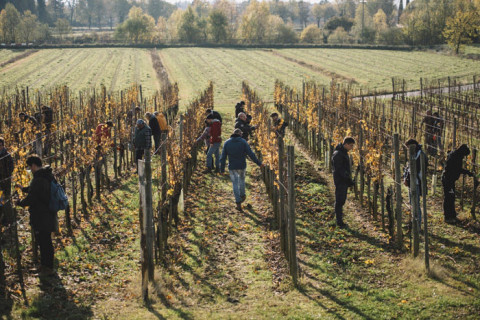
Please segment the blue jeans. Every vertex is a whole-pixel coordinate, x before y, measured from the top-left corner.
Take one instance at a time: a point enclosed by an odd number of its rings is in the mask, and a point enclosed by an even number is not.
[[[213,161],[212,157],[214,153],[215,157],[215,168],[218,169],[220,168],[219,161],[220,159],[219,150],[221,143],[219,142],[220,143],[215,143],[211,144],[209,149],[208,150],[207,154],[207,158],[206,162],[207,168],[212,169],[212,165]]]
[[[238,203],[242,202],[242,198],[245,197],[245,174],[246,170],[244,169],[242,170],[229,170],[230,177],[233,185],[233,190],[235,198],[236,203]]]

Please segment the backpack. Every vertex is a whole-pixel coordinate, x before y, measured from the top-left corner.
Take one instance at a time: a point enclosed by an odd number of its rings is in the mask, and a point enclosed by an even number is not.
[[[65,210],[67,208],[68,204],[68,198],[62,186],[54,180],[52,180],[51,185],[51,192],[49,206],[50,210],[56,213],[61,210]]]

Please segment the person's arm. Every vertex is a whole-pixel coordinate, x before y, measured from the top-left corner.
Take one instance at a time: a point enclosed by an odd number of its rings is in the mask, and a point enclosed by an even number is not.
[[[466,169],[462,168],[461,170],[461,174],[463,174],[467,175],[471,177],[473,177],[474,174],[470,171]]]
[[[226,150],[227,148],[227,143],[225,143],[223,147],[222,153],[220,159],[220,171],[222,174],[225,170],[227,154]]]
[[[8,176],[11,176],[13,174],[14,168],[14,164],[12,156],[9,154],[6,159],[7,165],[7,170]]]
[[[250,159],[255,163],[260,166],[262,165],[262,161],[261,163],[258,158],[257,158],[255,154],[252,150],[249,144],[245,141],[246,148],[247,150],[247,154]]]
[[[38,196],[40,193],[41,185],[39,180],[37,179],[33,179],[32,182],[28,188],[23,188],[23,191],[24,190],[28,189],[28,193],[26,197],[22,200],[18,202],[18,205],[22,207],[30,206],[38,201]]]
[[[146,132],[145,133],[146,145],[145,149],[150,149],[152,145],[152,141],[151,136],[152,138],[152,132],[150,128],[147,128]]]
[[[209,127],[206,127],[203,132],[201,136],[196,140],[197,143],[201,141],[206,139],[208,137],[209,133]]]

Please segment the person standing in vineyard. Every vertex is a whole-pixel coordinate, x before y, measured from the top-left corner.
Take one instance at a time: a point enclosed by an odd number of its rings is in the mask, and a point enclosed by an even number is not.
[[[246,161],[247,156],[259,166],[263,165],[258,159],[250,147],[246,140],[242,138],[242,131],[236,128],[230,138],[225,142],[220,160],[220,172],[224,174],[227,156],[229,160],[228,168],[233,186],[233,192],[235,197],[236,207],[237,210],[242,211],[242,203],[246,200],[245,185]]]
[[[273,128],[277,136],[277,137],[281,137],[283,138],[285,134],[285,130],[288,124],[284,120],[279,117],[278,113],[272,113],[270,117],[272,118],[273,124]]]
[[[419,230],[421,230],[421,226],[422,214],[420,202],[420,197],[423,196],[422,191],[422,185],[421,158],[421,154],[424,153],[420,144],[414,139],[409,139],[405,144],[408,150],[411,145],[415,145],[415,154],[416,168],[417,174],[415,178],[416,180],[416,192],[417,196],[416,199],[412,199],[412,194],[410,188],[410,183],[411,175],[409,161],[404,170],[403,181],[404,179],[404,185],[409,188],[410,204],[416,201],[416,206],[417,210],[416,214]],[[429,167],[428,166],[428,159],[425,154],[425,168]]]
[[[166,118],[163,112],[155,111],[154,114],[158,122],[160,127],[161,133],[168,133],[168,126]]]
[[[444,119],[440,117],[439,113],[435,112],[434,114],[433,112],[433,139],[437,149],[436,151],[438,151],[442,152],[443,150],[442,138],[444,125]]]
[[[54,250],[52,242],[51,233],[55,231],[56,221],[56,214],[50,209],[51,189],[51,184],[54,179],[51,167],[42,167],[42,160],[37,156],[29,156],[26,162],[27,168],[31,170],[33,178],[29,186],[21,189],[28,194],[24,199],[17,202],[18,206],[24,207],[28,206],[30,215],[30,223],[35,235],[35,239],[39,245],[41,258],[40,276],[47,276],[52,275],[56,272],[53,270],[54,262]]]
[[[219,164],[220,160],[219,155],[220,157],[219,151],[222,140],[221,135],[221,130],[222,124],[219,119],[215,119],[213,115],[209,115],[206,120],[210,127],[210,146],[207,153],[207,157],[206,162],[207,168],[203,173],[211,173],[213,169],[213,155],[215,155],[215,167],[218,173],[219,171]]]
[[[13,218],[9,212],[5,209],[11,195],[11,190],[12,176],[14,169],[14,165],[13,158],[7,150],[5,146],[5,142],[4,138],[0,137],[0,214],[0,224],[6,225],[12,222]]]
[[[351,137],[345,137],[343,142],[336,147],[332,156],[333,168],[333,175],[335,187],[335,213],[337,226],[341,228],[345,228],[348,226],[344,223],[343,216],[343,207],[346,201],[347,197],[348,188],[354,185],[351,175],[350,159],[347,153],[354,148],[355,140]]]
[[[197,143],[203,140],[205,144],[206,148],[205,154],[206,152],[207,154],[210,146],[210,132],[211,128],[210,125],[206,119],[205,121],[205,126],[204,130],[202,134],[196,141]]]
[[[471,177],[474,176],[472,172],[462,168],[464,158],[470,154],[470,150],[466,144],[463,144],[457,149],[449,153],[447,159],[445,168],[442,177],[442,182],[444,193],[444,201],[443,205],[445,222],[450,224],[457,222],[457,214],[455,208],[455,182],[459,179],[461,174],[465,174]],[[475,188],[479,182],[475,179]]]
[[[218,119],[221,123],[222,122],[222,118],[219,112],[215,111],[211,109],[207,109],[206,112],[206,116],[212,115],[214,119]]]
[[[149,112],[147,112],[146,114],[145,112],[145,117],[148,121],[148,126],[150,127],[154,142],[155,146],[155,148],[154,152],[158,152],[156,151],[160,148],[160,144],[161,136],[162,132],[158,121],[156,117],[156,116]]]
[[[151,137],[152,138],[151,130],[146,124],[144,120],[138,119],[136,123],[136,126],[134,135],[134,139],[133,143],[135,148],[136,161],[137,167],[138,165],[138,160],[143,159],[144,153],[150,149],[152,145]]]
[[[244,106],[245,108],[245,103],[244,101],[240,101],[240,102],[236,104],[235,109],[235,118],[238,118],[239,113],[245,113]]]
[[[242,112],[238,114],[238,117],[235,124],[235,129],[240,129],[242,133],[242,138],[248,141],[249,137],[252,133],[253,130],[255,130],[255,126],[252,126],[249,124],[247,115]]]

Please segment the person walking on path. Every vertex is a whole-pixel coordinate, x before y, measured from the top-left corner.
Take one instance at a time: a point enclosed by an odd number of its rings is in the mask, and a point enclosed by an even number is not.
[[[233,186],[233,192],[235,197],[236,207],[237,210],[242,211],[242,204],[246,199],[245,187],[246,159],[247,156],[255,163],[260,166],[264,165],[258,159],[250,147],[246,140],[242,139],[242,131],[236,128],[230,138],[225,142],[220,160],[220,172],[224,174],[227,156],[229,161],[228,167],[230,176]]]
[[[151,129],[146,124],[144,120],[138,118],[136,125],[134,136],[134,140],[133,143],[135,148],[136,162],[138,166],[138,160],[142,160],[144,155],[145,151],[150,149],[152,145],[151,136],[152,138]]]
[[[207,122],[210,126],[210,146],[207,153],[207,157],[206,162],[207,168],[203,173],[211,173],[213,169],[213,155],[215,155],[215,167],[218,173],[219,169],[220,156],[219,151],[222,140],[221,136],[221,132],[222,124],[219,120],[214,118],[212,114],[207,117]]]
[[[346,201],[348,188],[354,185],[351,175],[350,159],[347,153],[354,148],[355,140],[351,137],[345,137],[343,143],[338,144],[332,156],[333,168],[333,175],[335,187],[335,213],[337,226],[344,229],[346,226],[343,219],[343,207]]]
[[[10,212],[12,210],[7,210],[7,205],[10,209],[11,205],[9,199],[11,195],[11,190],[12,176],[14,169],[14,162],[12,157],[6,148],[4,138],[0,137],[0,224],[7,225],[13,222],[13,218]]]
[[[145,112],[145,117],[148,121],[148,126],[150,127],[154,142],[155,146],[155,153],[160,147],[160,143],[162,131],[159,123],[157,117],[153,114],[149,112],[147,112],[146,114]]]
[[[420,197],[423,196],[421,164],[421,154],[424,153],[425,164],[425,168],[429,167],[428,166],[428,159],[423,150],[421,145],[414,139],[409,139],[405,144],[408,151],[411,145],[415,145],[415,150],[416,172],[417,172],[416,179],[416,199],[412,199],[412,193],[410,189],[411,185],[410,182],[411,174],[409,161],[405,167],[404,172],[403,179],[405,186],[409,188],[410,203],[413,208],[413,201],[416,201],[416,206],[417,210],[416,214],[419,231],[421,227],[422,214],[420,202]]]
[[[30,219],[30,224],[34,232],[35,238],[40,248],[41,261],[40,276],[49,276],[55,273],[53,269],[54,263],[54,250],[52,242],[51,233],[55,231],[56,221],[56,214],[50,209],[51,189],[51,184],[55,179],[49,166],[43,167],[41,159],[37,156],[29,156],[26,162],[27,168],[31,170],[33,178],[29,186],[21,189],[28,194],[23,200],[19,200],[16,204],[22,207],[29,207]]]
[[[446,223],[453,223],[457,222],[457,214],[455,208],[455,182],[459,179],[461,174],[465,174],[473,178],[473,173],[470,171],[462,168],[464,158],[470,154],[470,150],[466,144],[463,144],[457,149],[449,153],[447,159],[445,168],[442,177],[442,182],[444,193],[444,200],[443,204],[444,212],[444,218]],[[478,184],[478,180],[475,180],[475,188]]]

